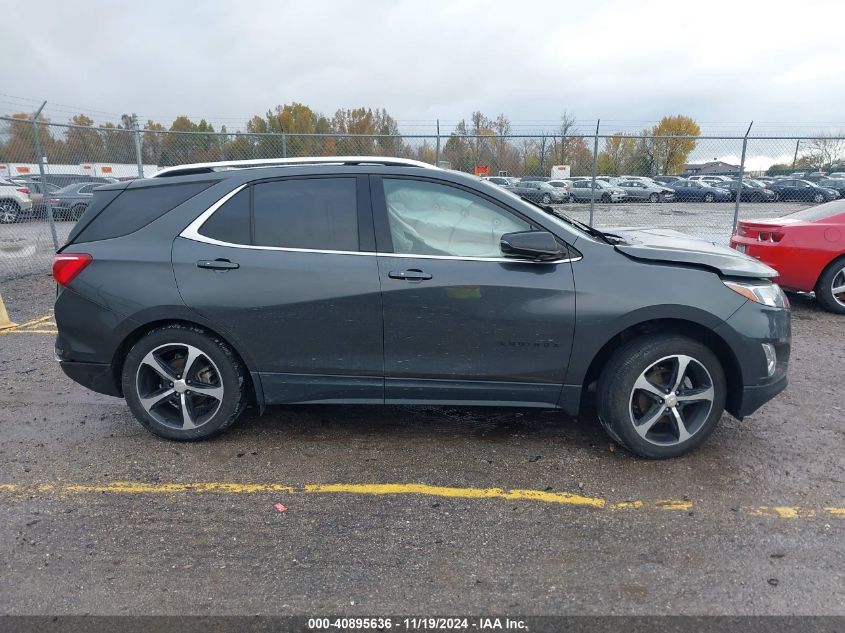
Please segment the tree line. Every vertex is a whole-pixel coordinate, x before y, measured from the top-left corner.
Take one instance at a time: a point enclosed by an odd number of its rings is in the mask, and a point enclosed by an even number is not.
[[[223,125],[218,131],[203,118],[196,122],[185,116],[177,116],[168,127],[151,119],[139,127],[143,163],[164,166],[195,162],[281,157],[345,155],[381,155],[412,158],[470,172],[478,166],[488,167],[492,173],[506,172],[515,176],[548,174],[553,164],[569,164],[573,175],[589,175],[593,166],[593,138],[577,131],[575,116],[564,110],[556,129],[523,136],[513,132],[509,118],[502,114],[491,118],[477,110],[467,119],[461,119],[450,133],[437,139],[402,135],[396,120],[384,109],[361,108],[339,109],[329,117],[302,103],[280,105],[248,120],[244,132],[229,133]],[[635,134],[619,133],[602,140],[597,159],[597,172],[603,175],[681,173],[701,131],[698,125],[690,116],[665,116],[659,123]],[[73,116],[66,127],[50,126],[48,118],[40,118],[39,133],[42,149],[49,162],[74,164],[90,162],[134,163],[136,159],[133,117],[124,114],[118,122],[96,126],[90,117],[80,114]],[[31,114],[17,113],[0,128],[0,162],[30,162],[36,161]]]

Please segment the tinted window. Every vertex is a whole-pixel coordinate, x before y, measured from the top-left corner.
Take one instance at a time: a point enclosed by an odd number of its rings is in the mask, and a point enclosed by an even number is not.
[[[95,186],[98,186],[94,184],[89,184],[87,185],[83,185],[83,186],[79,188],[78,192],[81,194],[88,194],[92,193]]]
[[[250,239],[249,188],[245,188],[230,199],[216,211],[212,215],[202,226],[198,232],[203,235],[213,239],[229,243],[240,244],[250,244]]]
[[[356,194],[356,180],[352,178],[314,178],[310,179],[294,179],[256,184],[253,188],[253,220],[254,226],[253,241],[255,245],[326,250],[359,251]]]
[[[469,192],[451,186],[423,181],[392,179],[386,178],[383,182],[394,252],[404,254],[502,258],[500,243],[501,236],[506,233],[532,230],[530,224],[490,202]]]
[[[69,238],[69,242],[77,242],[101,240],[127,235],[138,230],[212,185],[217,181],[205,181],[192,183],[148,186],[141,188],[123,190],[102,211],[98,201],[115,192],[97,192],[93,202],[77,223]]]

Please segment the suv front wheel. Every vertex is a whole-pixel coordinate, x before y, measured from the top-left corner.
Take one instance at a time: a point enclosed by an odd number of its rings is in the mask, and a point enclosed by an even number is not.
[[[239,417],[245,407],[247,398],[247,384],[246,373],[234,352],[224,341],[197,328],[179,324],[174,324],[151,331],[134,345],[126,358],[123,369],[122,384],[125,398],[134,415],[146,429],[157,435],[173,440],[200,440],[224,431]]]
[[[708,348],[694,340],[678,335],[649,335],[632,340],[617,350],[608,361],[599,380],[597,392],[597,407],[600,422],[611,437],[630,451],[642,457],[659,459],[679,456],[699,446],[714,429],[724,409],[727,389],[724,372],[717,358]]]

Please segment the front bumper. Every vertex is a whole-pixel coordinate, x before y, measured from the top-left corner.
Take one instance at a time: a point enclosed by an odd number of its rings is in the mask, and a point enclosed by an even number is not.
[[[771,383],[760,385],[744,386],[741,393],[740,400],[732,414],[736,417],[740,419],[753,413],[763,405],[783,391],[788,386],[788,378],[785,373],[781,378]]]
[[[748,301],[727,320],[714,330],[730,346],[737,365],[726,373],[734,389],[730,389],[726,408],[731,414],[740,419],[751,414],[786,388],[788,383],[787,374],[791,351],[791,309],[772,308]],[[773,373],[768,375],[766,355],[763,348],[764,344],[772,346],[777,357]]]

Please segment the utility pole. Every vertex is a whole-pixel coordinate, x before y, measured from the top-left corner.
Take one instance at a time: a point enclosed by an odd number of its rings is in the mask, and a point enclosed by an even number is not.
[[[440,160],[441,145],[440,132],[440,128],[439,117],[436,121],[436,147],[435,166],[439,166]]]
[[[597,162],[600,120],[600,118],[597,122],[596,130],[594,140],[594,148],[592,164],[591,195],[590,202],[589,226],[593,225],[594,216],[595,188],[597,172]]]
[[[136,159],[137,169],[139,178],[144,178],[144,174],[142,154],[141,138],[137,116],[134,112],[132,115],[132,126],[134,139]]]
[[[44,158],[40,138],[40,134],[37,121],[47,103],[45,100],[31,119],[32,128],[34,139],[35,152],[41,178],[40,184],[42,197],[45,202],[45,208],[55,251],[58,251],[59,246],[52,209],[49,196],[46,187],[47,184],[45,179],[46,173],[44,162]]]
[[[738,222],[738,219],[743,182],[743,178],[746,155],[748,136],[753,125],[753,120],[749,125],[743,140],[741,158],[741,162],[739,172],[739,177],[737,183],[737,188],[734,213],[733,222],[733,230],[735,230]]]

